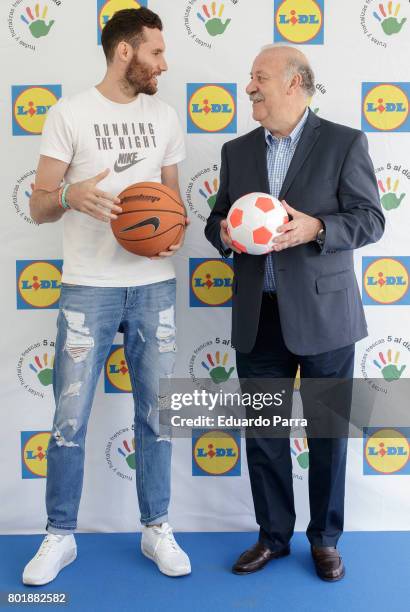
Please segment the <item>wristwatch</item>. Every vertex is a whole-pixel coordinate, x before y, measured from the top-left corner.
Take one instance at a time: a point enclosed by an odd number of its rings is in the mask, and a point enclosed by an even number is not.
[[[324,227],[318,231],[316,238],[316,243],[320,246],[318,247],[323,248],[325,241],[326,235],[326,231]]]

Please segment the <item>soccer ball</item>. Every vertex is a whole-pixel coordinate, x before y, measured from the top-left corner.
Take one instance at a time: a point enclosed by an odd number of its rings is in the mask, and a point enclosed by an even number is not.
[[[280,201],[269,194],[256,192],[241,197],[232,205],[227,216],[228,232],[234,246],[242,252],[255,255],[259,255],[268,253],[273,250],[273,239],[278,235],[277,228],[290,220],[284,207]]]

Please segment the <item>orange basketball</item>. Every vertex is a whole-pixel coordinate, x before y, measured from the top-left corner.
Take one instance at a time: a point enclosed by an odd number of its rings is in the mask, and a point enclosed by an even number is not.
[[[129,186],[118,195],[121,200],[122,213],[118,213],[118,219],[111,219],[111,225],[114,235],[123,248],[135,254],[150,257],[167,250],[170,246],[178,243],[182,239],[186,223],[186,209],[174,191],[161,183],[149,182],[141,182]]]

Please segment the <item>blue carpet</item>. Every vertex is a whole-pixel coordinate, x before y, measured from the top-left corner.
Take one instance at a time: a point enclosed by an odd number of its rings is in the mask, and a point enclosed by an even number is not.
[[[237,610],[312,612],[362,612],[368,610],[384,610],[390,612],[408,609],[410,592],[410,564],[409,560],[410,532],[358,532],[345,534],[340,542],[340,549],[346,564],[346,576],[341,582],[331,584],[321,581],[315,574],[305,534],[296,533],[292,541],[292,551],[289,557],[270,562],[264,570],[248,576],[235,576],[229,570],[239,553],[255,543],[256,533],[177,533],[177,539],[190,556],[193,569],[191,576],[179,578],[169,578],[160,574],[155,565],[139,553],[139,534],[77,534],[78,556],[75,562],[63,570],[53,583],[42,587],[24,587],[20,581],[21,571],[42,540],[42,536],[1,536],[0,575],[0,592],[68,592],[69,602],[66,606],[46,605],[45,610],[61,610],[126,612],[130,611],[155,612],[190,611],[213,612]],[[14,605],[10,609],[28,609],[34,605]]]

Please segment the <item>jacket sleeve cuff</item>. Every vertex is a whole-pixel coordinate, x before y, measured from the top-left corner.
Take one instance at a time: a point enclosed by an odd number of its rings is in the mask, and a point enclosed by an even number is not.
[[[320,255],[325,254],[333,254],[337,252],[337,250],[329,248],[329,228],[326,223],[323,217],[317,217],[322,223],[325,230],[325,239],[323,245],[320,245],[317,241],[316,244]]]

